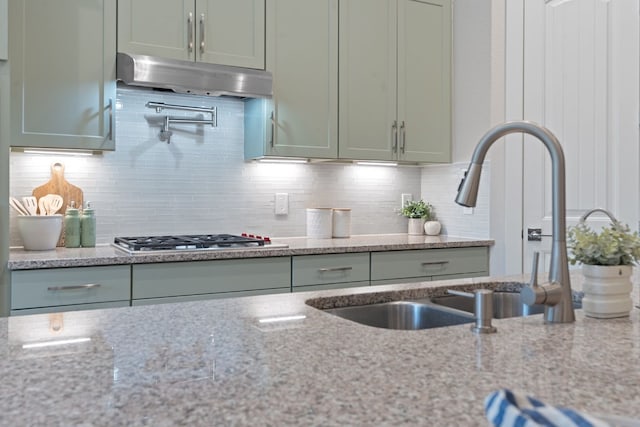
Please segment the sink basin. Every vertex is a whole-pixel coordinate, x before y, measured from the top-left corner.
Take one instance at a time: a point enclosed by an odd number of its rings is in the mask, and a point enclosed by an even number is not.
[[[529,306],[521,302],[521,297],[519,292],[508,292],[496,291],[493,295],[493,317],[497,319],[523,316],[544,313],[544,305],[539,305]],[[454,295],[448,295],[444,296],[431,298],[432,302],[439,305],[464,311],[473,314],[474,312],[474,300],[470,298]],[[574,303],[574,308],[580,308],[580,303]]]
[[[435,328],[456,325],[474,322],[474,315],[437,306],[428,302],[395,301],[384,303],[337,308],[324,310],[326,312],[362,324],[380,328],[406,330],[415,330]]]

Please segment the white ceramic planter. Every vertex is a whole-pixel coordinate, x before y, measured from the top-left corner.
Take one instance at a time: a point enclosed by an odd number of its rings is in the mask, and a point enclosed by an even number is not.
[[[630,295],[632,288],[632,283],[630,279],[632,272],[632,266],[607,266],[583,265],[582,270],[584,277],[583,290],[585,294],[582,303],[583,310],[587,316],[598,318],[611,318],[628,316],[633,304]]]
[[[425,220],[421,218],[408,218],[408,234],[411,235],[423,235],[424,233],[424,226]]]
[[[439,235],[441,230],[441,223],[438,221],[426,221],[424,224],[424,230],[426,234],[432,236]]]

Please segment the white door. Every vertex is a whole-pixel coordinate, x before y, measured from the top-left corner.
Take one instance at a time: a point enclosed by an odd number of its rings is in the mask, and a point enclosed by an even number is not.
[[[597,207],[607,208],[621,220],[636,228],[638,217],[639,162],[638,107],[638,57],[639,51],[638,0],[526,0],[524,4],[524,89],[523,119],[541,123],[557,136],[564,149],[566,164],[567,223],[572,226],[586,210]],[[526,135],[523,150],[523,271],[529,273],[533,251],[540,251],[544,266],[548,268],[552,237],[543,237],[541,241],[527,241],[528,228],[540,228],[543,235],[551,234],[551,165],[549,156],[542,144]],[[590,217],[589,222],[595,224],[609,222],[603,218]]]

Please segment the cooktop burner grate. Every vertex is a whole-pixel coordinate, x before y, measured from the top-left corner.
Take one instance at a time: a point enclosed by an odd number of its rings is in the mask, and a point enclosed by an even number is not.
[[[208,234],[206,235],[181,235],[159,236],[117,237],[114,240],[114,244],[129,251],[148,251],[197,249],[261,247],[265,245],[265,241],[270,242],[269,238],[264,238],[241,236],[226,234]]]

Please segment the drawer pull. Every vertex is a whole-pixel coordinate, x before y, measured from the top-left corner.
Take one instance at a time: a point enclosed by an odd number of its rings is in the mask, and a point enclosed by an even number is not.
[[[50,291],[58,291],[75,290],[88,289],[92,289],[101,287],[101,285],[99,284],[86,284],[82,285],[62,286],[50,287],[46,288]]]
[[[351,266],[346,266],[344,267],[322,268],[319,268],[318,271],[322,273],[327,272],[333,272],[346,271],[353,270],[353,267]]]
[[[422,266],[443,265],[445,265],[449,263],[449,261],[434,261],[432,262],[422,262]]]

